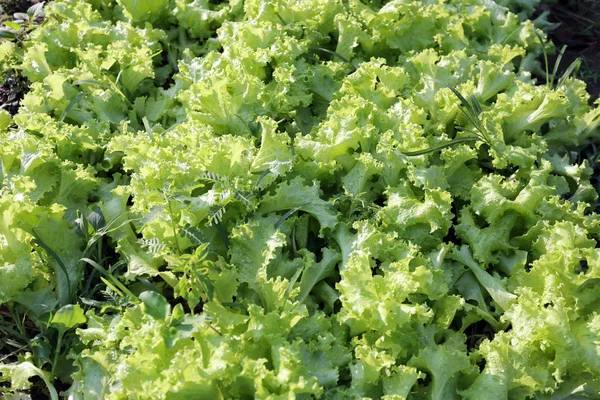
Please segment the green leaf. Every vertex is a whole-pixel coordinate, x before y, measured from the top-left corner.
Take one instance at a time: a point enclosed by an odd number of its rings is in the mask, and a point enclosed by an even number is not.
[[[69,300],[73,297],[73,289],[69,274],[67,268],[59,256],[49,247],[40,239],[36,232],[32,228],[32,232],[35,238],[32,242],[46,251],[46,253],[52,257],[58,265],[60,269],[64,275],[64,278],[66,282],[67,294]],[[62,297],[64,298],[64,294]]]
[[[58,304],[58,301],[51,285],[35,291],[24,291],[18,294],[14,299],[14,301],[19,303],[25,307],[38,317],[45,313],[53,311]]]
[[[457,387],[460,383],[461,377],[472,373],[474,366],[470,363],[464,348],[460,335],[455,335],[441,345],[431,345],[422,347],[419,351],[417,356],[414,356],[407,365],[415,367],[428,372],[431,377],[431,382],[428,389],[429,394],[428,398],[434,400],[452,399],[456,398]]]
[[[11,40],[16,38],[17,33],[15,30],[8,27],[0,27],[0,38],[7,39]]]
[[[317,283],[321,281],[334,273],[336,265],[343,259],[339,253],[328,248],[324,248],[323,251],[323,257],[319,263],[313,263],[303,271],[299,286],[300,288],[300,293],[296,299],[301,302],[305,300],[313,289]]]
[[[205,242],[207,240],[206,239],[203,233],[198,229],[190,225],[186,225],[180,232],[182,236],[190,240],[190,242],[194,245],[199,245]]]
[[[13,14],[14,22],[15,23],[20,24],[25,22],[25,23],[30,21],[30,16],[27,14],[18,12]]]
[[[63,332],[74,327],[78,325],[83,324],[87,321],[82,308],[77,304],[74,305],[70,304],[62,307],[56,312],[50,322],[50,326],[51,326]]]
[[[166,9],[169,3],[168,0],[117,0],[123,6],[133,22],[147,21],[152,22],[156,21]]]
[[[28,15],[33,19],[42,18],[45,16],[43,7],[44,7],[45,2],[40,2],[38,3],[33,5],[27,9],[27,15]]]
[[[275,195],[266,196],[261,203],[259,210],[260,213],[265,214],[273,212],[294,210],[295,209],[304,211],[315,217],[319,222],[321,226],[321,233],[327,228],[333,229],[337,225],[338,221],[334,208],[330,203],[320,198],[320,189],[317,182],[313,182],[313,186],[305,186],[301,177],[297,177],[289,183],[282,183],[278,187]]]
[[[494,277],[487,272],[474,260],[468,247],[469,246],[463,246],[459,249],[454,249],[451,255],[452,258],[470,268],[473,273],[481,285],[487,290],[490,295],[502,310],[506,311],[515,303],[517,296],[509,292],[503,287],[498,278]],[[481,301],[480,297],[477,301]]]
[[[11,21],[4,21],[4,25],[13,30],[16,32],[17,32],[23,27],[19,24]]]
[[[140,300],[143,302],[146,313],[158,320],[165,320],[169,315],[171,310],[171,306],[163,296],[156,292],[152,291],[145,291],[139,295]]]
[[[63,122],[66,117],[67,117],[69,113],[85,95],[85,93],[81,92],[75,96],[67,106],[61,115],[59,119],[60,122]]]
[[[42,379],[48,389],[48,391],[51,400],[57,400],[59,399],[57,391],[52,384],[47,372],[42,370],[29,361],[28,361],[5,365],[0,363],[0,373],[9,377],[12,383],[12,389],[21,390],[29,389],[31,386],[30,378],[36,376]]]
[[[87,219],[91,225],[94,229],[95,232],[97,232],[103,228],[105,227],[106,223],[104,216],[102,213],[101,209],[99,207],[95,207],[94,209],[87,218]]]

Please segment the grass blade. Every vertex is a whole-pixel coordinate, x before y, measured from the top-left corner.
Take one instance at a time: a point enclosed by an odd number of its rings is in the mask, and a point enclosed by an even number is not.
[[[74,85],[78,85],[78,86],[83,85],[87,85],[96,86],[105,89],[107,88],[107,85],[104,84],[93,80],[77,80],[73,82]]]
[[[448,85],[448,87],[459,99],[463,107],[464,107],[472,113],[475,114],[475,113],[471,105],[466,99],[457,89],[450,85]]]
[[[286,26],[288,25],[287,23],[278,12],[275,12],[276,15],[282,24],[282,25]]]
[[[308,205],[312,203],[311,202],[307,202],[307,203],[302,204],[290,210],[283,215],[274,225],[275,228],[278,229],[286,219],[290,216],[295,212]]]
[[[65,265],[57,254],[48,246],[43,242],[39,236],[35,231],[35,228],[32,229],[32,234],[34,237],[33,243],[45,250],[47,254],[51,256],[57,263],[64,274],[67,282],[69,299],[73,297],[71,282],[69,274],[67,269]]]
[[[580,67],[582,63],[582,59],[581,58],[577,58],[576,60],[572,62],[566,70],[563,75],[560,79],[557,84],[557,88],[558,88],[565,84],[566,80],[570,78],[570,77],[578,72]]]
[[[298,280],[303,271],[303,268],[298,268],[292,277],[289,281],[289,282],[284,295],[284,303],[286,302],[288,298],[290,293],[293,289],[294,286]]]
[[[474,110],[476,116],[478,116],[483,112],[481,107],[479,103],[474,95],[471,95],[469,98],[471,102],[472,107]]]
[[[507,44],[510,39],[517,33],[522,29],[523,25],[521,25],[514,30],[507,36],[502,40],[501,44]]]
[[[63,122],[66,117],[73,108],[81,99],[84,95],[84,93],[83,92],[79,92],[71,101],[67,107],[65,109],[61,115],[59,119],[59,122]]]
[[[80,260],[90,265],[103,275],[108,278],[108,281],[124,293],[128,295],[133,299],[137,299],[137,297],[122,284],[122,283],[95,261],[88,258],[81,258]]]
[[[356,69],[352,63],[344,57],[338,53],[334,51],[328,49],[322,48],[309,48],[310,51],[315,52],[323,52],[337,58],[343,62],[348,64],[349,65],[354,69]]]
[[[409,152],[398,150],[401,154],[408,156],[418,156],[423,155],[437,151],[449,147],[453,146],[460,143],[482,140],[478,137],[466,137],[464,138],[460,138],[444,143],[440,145],[425,149],[416,151],[411,151]]]
[[[461,103],[461,110],[463,114],[468,121],[478,129],[480,129],[480,125],[477,117],[478,114],[471,103],[456,89],[448,84],[448,87],[459,99]]]
[[[448,84],[448,88],[457,96],[461,103],[460,108],[463,115],[474,127],[477,133],[473,133],[486,143],[491,143],[491,139],[486,130],[479,116],[483,111],[480,104],[474,95],[469,96],[470,102],[456,89]]]
[[[564,45],[563,45],[557,58],[554,67],[553,72],[550,79],[550,86],[553,86],[554,82],[554,80],[558,71],[558,69],[562,60],[562,58],[568,46]]]
[[[27,342],[26,344],[20,345],[15,350],[8,354],[4,355],[1,356],[3,357],[0,357],[0,363],[4,362],[6,360],[11,357],[15,355],[26,348],[29,347],[31,348],[31,343],[41,339],[42,337],[40,333],[33,338],[32,339],[26,338]]]
[[[548,54],[546,49],[546,45],[544,40],[540,34],[537,29],[533,29],[533,31],[536,36],[541,44],[544,58],[545,66],[546,79],[547,85],[551,85],[549,77],[549,69]]]
[[[268,169],[266,170],[261,172],[261,174],[255,185],[255,188],[258,188],[262,180],[271,172],[270,169]]]

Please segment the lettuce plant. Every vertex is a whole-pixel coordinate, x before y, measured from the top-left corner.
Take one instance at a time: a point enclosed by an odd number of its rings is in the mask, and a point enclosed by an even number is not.
[[[46,22],[34,30],[22,46],[6,47],[6,57],[32,82],[16,117],[0,111],[0,329],[9,340],[1,344],[0,389],[4,394],[92,399],[311,399],[521,399],[594,398],[600,391],[600,271],[598,195],[591,183],[591,165],[572,156],[576,149],[599,141],[600,109],[590,102],[584,83],[570,75],[542,85],[538,58],[551,48],[533,22],[525,18],[537,1],[444,0],[434,1],[235,0],[217,3],[200,0],[58,0],[46,6]]]

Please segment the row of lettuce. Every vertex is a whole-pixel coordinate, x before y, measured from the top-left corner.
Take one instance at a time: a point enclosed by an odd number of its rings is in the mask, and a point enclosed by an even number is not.
[[[576,159],[574,151],[599,139],[600,109],[591,103],[583,82],[568,76],[536,82],[544,34],[523,17],[537,2],[473,0],[362,2],[358,0],[236,0],[215,4],[206,1],[58,0],[47,6],[47,20],[24,41],[0,43],[2,69],[18,69],[32,83],[15,117],[0,111],[0,303],[16,320],[12,322],[28,341],[0,364],[4,390],[16,394],[31,387],[30,376],[38,375],[47,388],[37,389],[56,399],[60,387],[70,399],[186,399],[190,398],[339,399],[562,399],[574,394],[591,398],[600,391],[600,252],[596,248],[600,227],[589,162]],[[11,322],[3,316],[1,331]]]

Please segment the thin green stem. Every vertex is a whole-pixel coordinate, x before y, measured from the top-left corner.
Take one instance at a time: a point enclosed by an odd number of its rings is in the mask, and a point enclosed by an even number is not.
[[[444,143],[440,145],[425,149],[416,151],[406,151],[398,150],[398,152],[406,156],[418,156],[423,155],[437,151],[449,147],[453,146],[460,143],[475,141],[482,140],[478,137],[466,137],[464,138],[460,138]]]
[[[69,113],[85,94],[86,93],[80,92],[74,97],[65,109],[61,115],[59,119],[59,122],[63,122],[66,117]]]
[[[112,281],[116,287],[124,293],[128,295],[133,299],[138,298],[130,291],[116,278],[110,273],[104,269],[101,265],[94,261],[88,258],[83,258],[79,260],[85,262],[93,267],[100,273],[108,278],[108,280]]]
[[[177,236],[177,230],[175,225],[174,216],[170,200],[165,196],[168,206],[170,215],[170,219],[174,237],[174,240],[178,254],[182,254],[179,244]]]
[[[334,57],[336,57],[341,61],[347,64],[353,68],[353,70],[357,68],[348,60],[337,52],[328,49],[322,48],[309,48],[308,50],[312,51],[313,52],[323,52],[328,54]]]
[[[290,210],[283,215],[274,225],[275,229],[278,229],[285,220],[291,215],[295,212],[301,209],[301,208],[311,204],[311,202],[307,202],[307,203],[302,204]]]
[[[549,70],[549,65],[548,56],[546,48],[546,45],[543,38],[541,36],[537,29],[534,28],[534,33],[538,39],[542,47],[542,50],[544,58],[545,66],[546,82],[548,86],[551,86]]]
[[[24,338],[28,338],[22,322],[16,315],[12,306],[9,306],[8,309],[10,313],[11,317],[18,329],[21,334]]]
[[[64,335],[64,331],[59,329],[59,333],[57,341],[56,349],[52,365],[51,374],[51,379],[54,380],[56,367],[60,353],[60,352],[62,345],[62,340]]]
[[[554,68],[550,80],[550,84],[551,88],[554,84],[554,81],[559,67],[567,47],[566,45],[563,45],[557,58],[555,62]]]
[[[42,241],[37,233],[34,228],[31,228],[32,234],[35,238],[32,242],[46,251],[49,256],[54,259],[64,274],[65,278],[68,288],[68,298],[72,300],[73,294],[73,289],[71,285],[70,277],[67,269],[65,265],[57,254]]]
[[[103,248],[102,243],[103,239],[102,237],[98,240],[97,253],[97,261],[100,262],[101,262],[102,258],[102,252]]]

